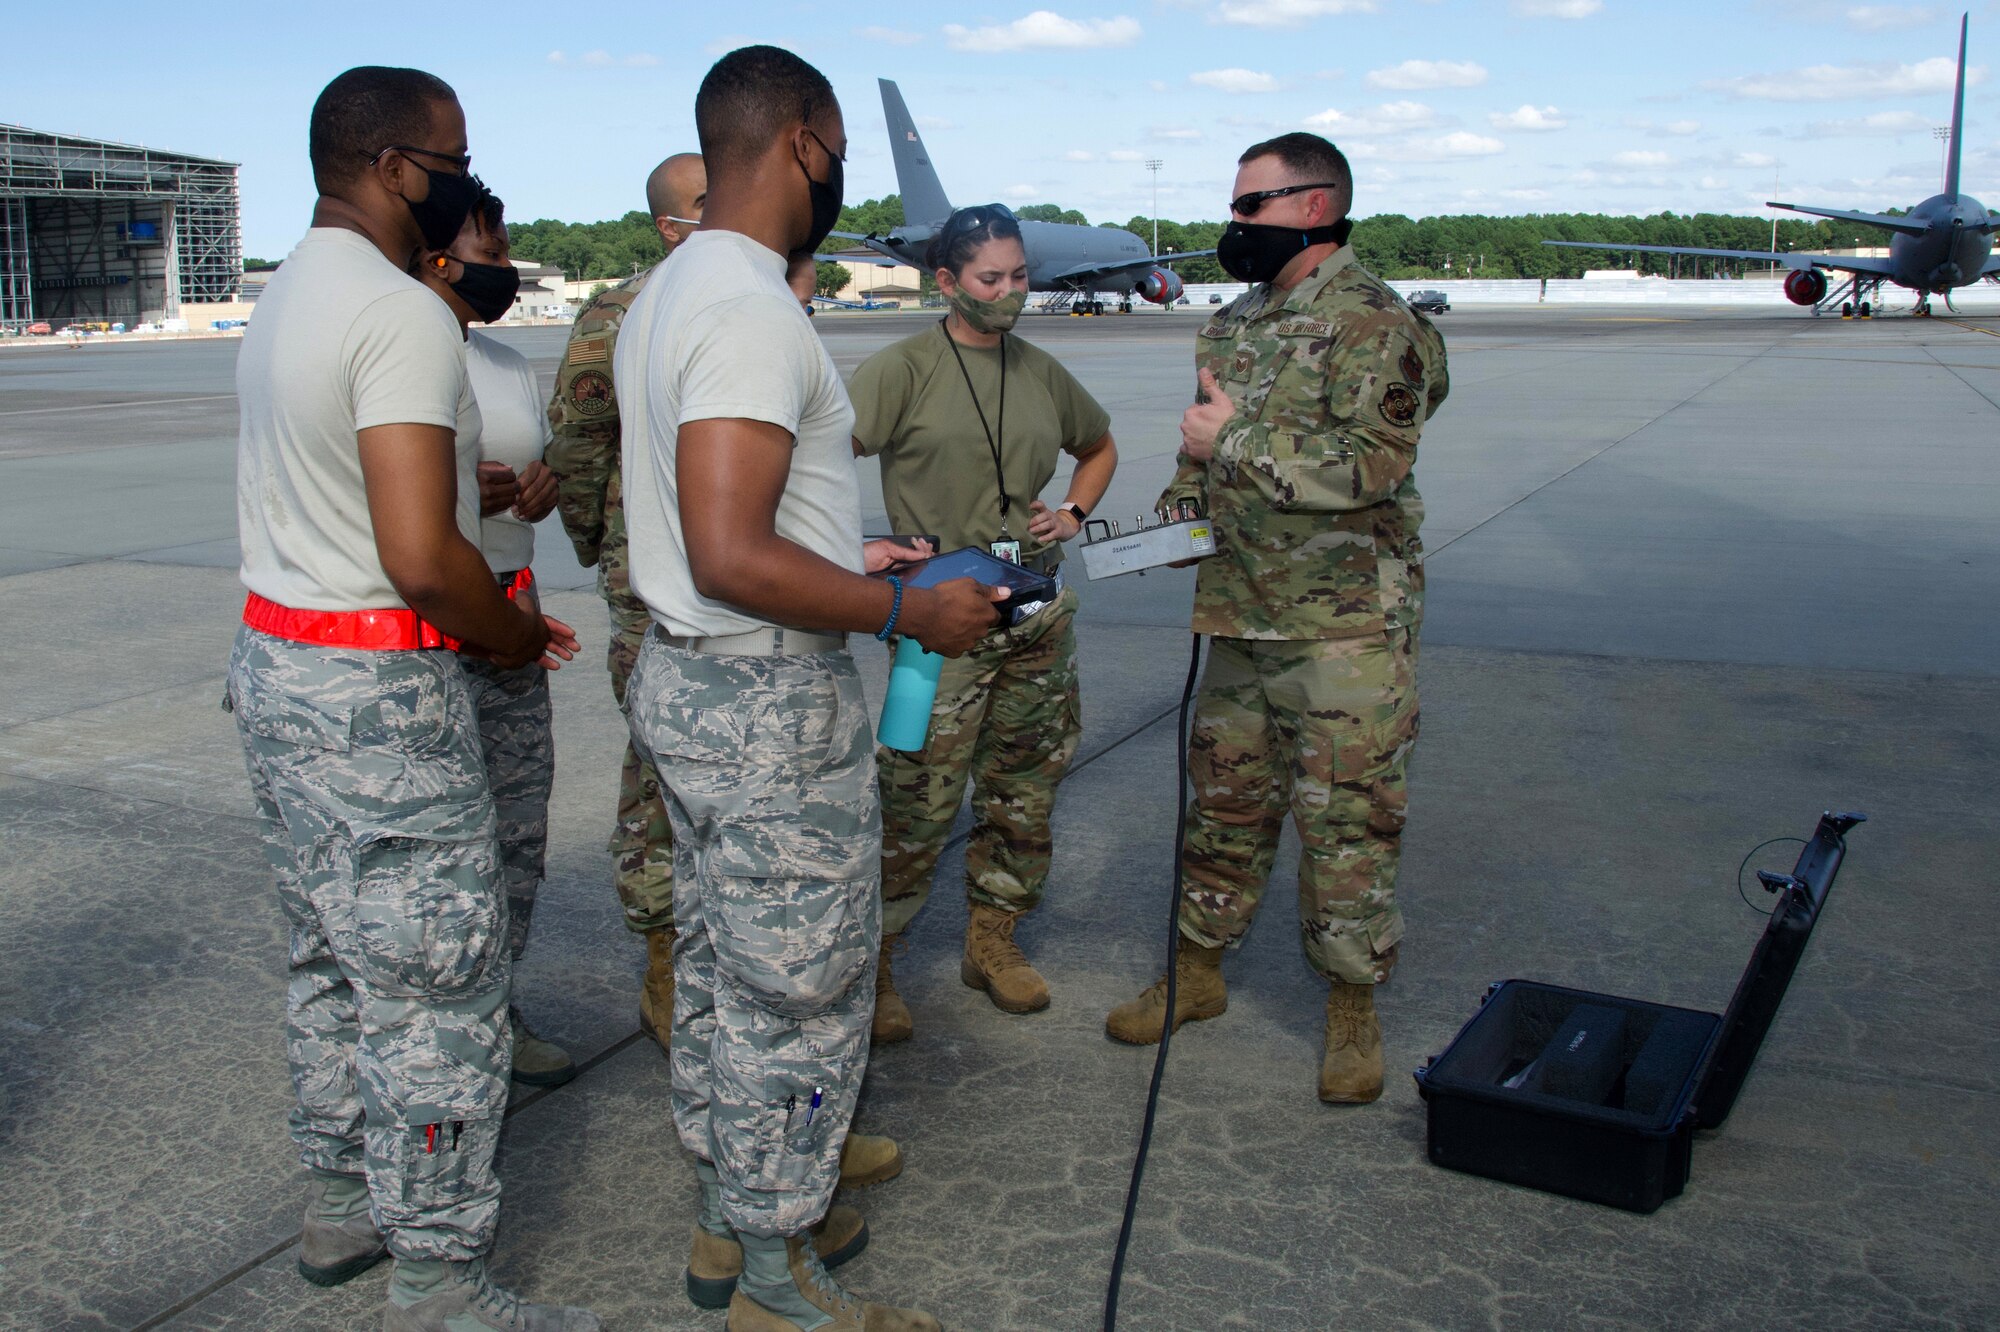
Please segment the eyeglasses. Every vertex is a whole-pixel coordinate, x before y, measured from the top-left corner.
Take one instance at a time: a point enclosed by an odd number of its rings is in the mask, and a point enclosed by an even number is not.
[[[367,157],[368,164],[372,166],[378,163],[383,156],[392,151],[427,156],[456,164],[462,174],[469,174],[470,155],[455,155],[408,145],[391,144]]]
[[[1270,190],[1247,193],[1231,201],[1231,211],[1244,217],[1255,216],[1265,201],[1317,189],[1338,189],[1337,184],[1330,182],[1301,184]]]
[[[1000,202],[985,205],[971,206],[959,209],[951,215],[940,235],[940,240],[947,244],[956,237],[971,234],[997,221],[1017,223],[1017,218],[1010,208]]]

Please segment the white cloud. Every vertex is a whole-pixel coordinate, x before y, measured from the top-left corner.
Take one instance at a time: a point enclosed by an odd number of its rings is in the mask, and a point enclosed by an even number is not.
[[[1105,154],[1106,161],[1116,162],[1135,162],[1144,160],[1145,154],[1135,150],[1112,150]]]
[[[1305,124],[1337,139],[1376,136],[1414,131],[1431,126],[1436,120],[1435,113],[1427,105],[1405,100],[1382,104],[1372,109],[1349,114],[1332,108],[1305,118]]]
[[[1704,175],[1699,180],[1698,187],[1704,190],[1723,190],[1731,187],[1728,183],[1717,177],[1710,175]]]
[[[1632,150],[1616,153],[1611,160],[1618,166],[1629,168],[1660,168],[1670,165],[1673,160],[1669,154],[1663,152],[1639,150]]]
[[[879,25],[869,25],[855,30],[855,35],[864,39],[896,46],[910,46],[921,43],[925,38],[922,34],[899,30]]]
[[[1431,139],[1411,140],[1404,155],[1405,160],[1444,160],[1493,155],[1504,151],[1505,145],[1501,140],[1464,131],[1458,131]]]
[[[1430,61],[1412,59],[1390,68],[1374,70],[1367,74],[1366,81],[1370,86],[1396,90],[1413,90],[1451,87],[1462,88],[1478,86],[1486,81],[1489,72],[1476,62]]]
[[[937,132],[951,131],[957,128],[956,123],[940,117],[924,115],[913,116],[913,120],[918,129]]]
[[[1909,134],[1929,134],[1933,126],[1932,120],[1909,111],[1894,111],[1873,114],[1857,118],[1814,122],[1804,130],[1804,137],[1817,138],[1860,136],[1897,136]]]
[[[1698,133],[1701,128],[1701,122],[1690,119],[1669,122],[1661,127],[1663,132],[1669,135],[1686,136]]]
[[[1915,27],[1932,21],[1938,11],[1929,6],[1913,7],[1886,5],[1860,5],[1848,7],[1844,15],[1851,26],[1864,31],[1881,31]]]
[[[1495,128],[1528,131],[1552,131],[1566,128],[1568,123],[1554,106],[1537,108],[1531,104],[1525,104],[1511,112],[1499,112],[1489,113],[1489,119]]]
[[[1840,100],[1950,92],[1956,83],[1956,61],[1942,56],[1911,64],[1872,62],[1845,66],[1817,65],[1791,71],[1710,81],[1706,88],[1742,100],[1801,101]],[[1967,71],[1968,84],[1983,81],[1984,68]]]
[[[1048,10],[1037,10],[1011,23],[971,29],[959,24],[946,24],[942,30],[948,45],[954,50],[986,53],[1037,50],[1076,50],[1131,46],[1141,36],[1141,25],[1127,15],[1106,19],[1072,20]]]
[[[1544,189],[1536,188],[1511,188],[1498,191],[1501,197],[1516,201],[1531,202],[1545,200],[1550,197],[1550,192]]]
[[[1759,152],[1737,152],[1732,159],[1731,166],[1765,169],[1777,165],[1777,159],[1772,155]]]
[[[1374,13],[1378,7],[1376,0],[1225,0],[1217,8],[1212,21],[1238,25],[1270,28],[1301,26],[1316,19],[1350,13]]]
[[[636,52],[616,57],[605,50],[597,49],[573,57],[561,50],[552,50],[546,58],[548,63],[559,67],[604,68],[622,67],[629,68],[640,68],[657,66],[661,62],[657,56],[643,52]]]
[[[1533,18],[1582,19],[1600,12],[1603,7],[1602,0],[1512,0],[1509,10],[1517,16]]]
[[[1074,163],[1088,163],[1098,161],[1098,154],[1087,150],[1072,149],[1063,154],[1062,161]]]
[[[1187,141],[1198,140],[1204,137],[1199,129],[1184,127],[1154,127],[1151,131],[1151,137],[1162,140],[1177,141]]]
[[[1042,192],[1038,187],[1028,184],[1015,184],[1005,188],[1002,192],[1003,197],[1018,201],[1026,201],[1038,198]]]
[[[1192,73],[1188,80],[1197,85],[1232,94],[1264,93],[1275,91],[1279,84],[1271,74],[1233,67]]]

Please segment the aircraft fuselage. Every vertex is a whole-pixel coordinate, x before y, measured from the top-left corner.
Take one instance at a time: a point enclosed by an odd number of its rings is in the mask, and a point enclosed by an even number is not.
[[[1978,281],[1992,250],[1992,233],[1986,230],[1988,212],[1984,205],[1967,194],[1931,196],[1909,212],[1907,220],[1928,226],[1923,235],[1895,234],[1890,243],[1891,279],[1897,285],[1931,294],[1942,294]]]
[[[1057,275],[1085,268],[1107,268],[1144,261],[1151,252],[1142,239],[1122,229],[1022,220],[1019,224],[1029,264],[1031,289],[1042,291],[1076,286]],[[900,227],[879,243],[900,260],[924,270],[926,251],[938,228],[938,224]],[[1144,274],[1137,271],[1115,275],[1090,284],[1100,290],[1131,290]]]

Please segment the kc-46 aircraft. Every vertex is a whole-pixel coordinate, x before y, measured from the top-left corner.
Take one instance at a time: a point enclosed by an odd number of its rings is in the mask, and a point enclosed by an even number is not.
[[[1031,289],[1059,293],[1059,301],[1079,313],[1103,313],[1104,302],[1093,298],[1096,292],[1134,293],[1146,301],[1170,307],[1183,294],[1182,280],[1168,265],[1175,261],[1215,253],[1211,249],[1156,257],[1136,235],[1117,229],[1024,220],[1019,222],[1029,267]],[[926,248],[953,211],[895,82],[878,79],[906,223],[883,236],[835,231],[831,235],[857,241],[891,261],[924,269]],[[1120,300],[1121,307],[1130,310],[1129,293]]]
[[[1893,232],[1888,259],[1839,256],[1817,253],[1781,253],[1590,242],[1543,241],[1550,246],[1763,260],[1791,268],[1783,286],[1786,296],[1796,304],[1814,307],[1815,313],[1839,301],[1842,314],[1870,315],[1871,301],[1884,281],[1918,292],[1915,314],[1929,315],[1931,295],[1943,295],[1949,307],[1951,291],[2000,273],[2000,258],[1992,255],[1994,229],[2000,224],[1979,201],[1959,191],[1965,81],[1967,18],[1962,16],[1956,87],[1943,192],[1922,201],[1904,215],[1896,216],[1769,202],[1768,207],[1880,227]],[[1830,296],[1826,269],[1850,275]]]

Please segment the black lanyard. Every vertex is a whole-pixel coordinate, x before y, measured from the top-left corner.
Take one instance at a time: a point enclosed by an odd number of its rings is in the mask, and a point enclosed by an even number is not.
[[[1004,435],[1004,416],[1007,361],[1005,333],[1001,334],[1000,353],[1000,392],[996,416],[999,434],[989,425],[963,359],[945,321],[941,319],[940,327],[954,355],[986,436],[995,466],[999,493],[999,507],[1001,518],[1001,538],[1008,538],[1007,519],[1011,504],[1004,475],[1001,439]]]

